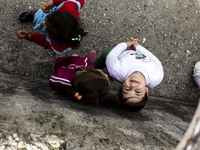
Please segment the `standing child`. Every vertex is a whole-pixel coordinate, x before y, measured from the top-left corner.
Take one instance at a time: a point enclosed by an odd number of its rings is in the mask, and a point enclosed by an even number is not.
[[[23,13],[19,15],[19,19],[23,22],[30,22],[34,21],[35,25],[34,29],[36,29],[40,30],[41,34],[37,33],[30,33],[21,30],[17,31],[17,36],[21,39],[25,39],[38,44],[44,47],[52,50],[57,53],[62,53],[67,51],[71,49],[72,48],[77,48],[77,46],[79,46],[81,39],[82,41],[82,37],[86,34],[83,29],[80,28],[80,18],[79,13],[84,4],[84,0],[51,0],[48,2],[43,3],[42,8],[38,10],[29,12],[23,12]]]
[[[106,95],[108,91],[110,86],[110,82],[108,76],[99,69],[95,69],[92,64],[91,55],[94,55],[94,51],[91,51],[87,57],[72,56],[64,58],[62,57],[58,57],[55,63],[54,68],[54,72],[49,81],[49,86],[53,89],[51,90],[59,91],[64,93],[68,96],[84,102],[84,103],[95,104],[93,105],[98,105],[104,95]]]
[[[153,88],[160,84],[164,76],[163,67],[160,61],[150,52],[139,44],[139,40],[131,38],[129,41],[119,44],[111,50],[105,51],[94,63],[96,68],[102,68],[102,60],[106,60],[106,66],[109,73],[111,77],[112,77],[123,84],[119,93],[120,102],[124,108],[130,111],[138,111],[142,109],[145,105],[148,98],[148,87]]]

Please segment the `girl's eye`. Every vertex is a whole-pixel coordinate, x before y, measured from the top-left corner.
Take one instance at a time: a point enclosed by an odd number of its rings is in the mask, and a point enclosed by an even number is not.
[[[126,88],[124,90],[125,92],[129,92],[131,90]]]
[[[140,91],[136,91],[136,93],[142,93]]]

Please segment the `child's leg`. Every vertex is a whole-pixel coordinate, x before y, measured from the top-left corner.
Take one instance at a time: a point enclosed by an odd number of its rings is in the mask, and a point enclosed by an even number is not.
[[[101,56],[97,58],[97,60],[93,62],[94,65],[96,69],[102,69],[106,67],[105,60],[106,62],[106,58],[109,53],[111,50],[112,49],[109,49],[105,51]]]
[[[90,62],[94,62],[97,58],[97,55],[95,50],[90,50],[87,56],[87,57]]]

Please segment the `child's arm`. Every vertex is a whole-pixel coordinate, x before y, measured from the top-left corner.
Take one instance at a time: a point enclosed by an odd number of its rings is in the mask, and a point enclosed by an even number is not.
[[[20,39],[24,39],[23,38],[31,42],[33,42],[47,49],[49,49],[55,51],[57,53],[59,53],[71,48],[70,45],[70,43],[62,44],[64,45],[58,44],[54,44],[53,41],[49,42],[48,40],[47,42],[46,35],[37,33],[30,33],[20,30],[18,32],[17,30],[17,35]]]
[[[46,48],[51,49],[51,47],[49,43],[46,39],[46,35],[37,33],[29,33],[25,31],[20,30],[16,32],[18,33],[17,34],[18,38],[22,39],[26,39],[27,40],[35,43],[42,46],[42,47]]]
[[[121,53],[126,50],[130,50],[134,48],[133,46],[139,42],[141,40],[135,39],[134,40],[131,36],[131,39],[125,43],[121,43],[119,44],[111,50],[106,59],[106,63],[111,64],[115,64],[115,62],[119,61],[119,58],[118,58]]]
[[[126,42],[127,46],[127,50],[135,50],[135,48],[138,44],[139,46],[139,41],[141,40],[137,39],[133,39],[133,38],[132,36],[130,40]]]
[[[52,0],[51,0],[47,2],[44,2],[41,7],[42,11],[46,13],[49,13],[50,12],[50,8],[51,10],[54,6],[54,4]]]
[[[67,0],[52,0],[54,5],[57,6],[63,2],[65,1],[69,1]],[[82,8],[84,4],[84,0],[75,0],[80,3],[81,6],[79,7]]]
[[[82,8],[84,4],[84,0],[76,0],[77,3],[70,1],[67,2],[62,5],[58,10],[65,12],[68,12],[72,14],[78,18],[79,19],[80,18],[80,14],[79,13],[81,12],[79,12],[81,8]],[[57,0],[53,0],[55,1]]]
[[[57,6],[63,2],[68,0],[52,0],[54,5]]]
[[[30,33],[31,37],[30,35],[30,39],[29,37],[27,40],[35,43],[43,47],[48,49],[52,49],[50,44],[49,43],[46,39],[46,35],[37,33]]]
[[[55,6],[57,6],[61,4],[62,2],[69,1],[67,0],[51,0],[47,2],[44,2],[41,7],[41,9],[44,11],[42,12],[49,13],[50,9],[51,9]],[[71,12],[66,9],[69,9],[70,10],[74,8],[75,7],[73,7],[70,5],[64,5],[60,8],[59,9],[59,10],[64,11]],[[80,10],[82,8],[84,4],[84,0],[75,0],[80,3]],[[76,8],[78,6],[73,2],[71,3],[73,3]]]
[[[21,30],[17,31],[16,33],[18,37],[18,38],[23,39],[29,39],[31,36],[29,33]]]
[[[116,46],[111,50],[107,56],[106,60],[106,64],[107,68],[109,66],[107,65],[112,66],[118,61],[119,61],[119,55],[124,51],[127,49],[127,44],[123,42],[124,43],[121,43]]]
[[[81,6],[80,9],[82,8],[85,2],[85,0],[75,0],[79,2]]]

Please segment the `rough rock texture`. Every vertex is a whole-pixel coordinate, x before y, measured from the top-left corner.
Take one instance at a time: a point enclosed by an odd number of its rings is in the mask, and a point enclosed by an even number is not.
[[[61,140],[60,146],[70,149],[144,149],[150,150],[173,149],[181,138],[188,127],[200,96],[200,92],[193,80],[192,72],[195,62],[200,61],[199,53],[200,49],[199,38],[200,40],[200,8],[197,0],[186,0],[182,1],[176,0],[137,0],[133,1],[129,0],[104,0],[98,1],[86,0],[84,7],[81,11],[81,19],[84,29],[89,32],[82,42],[78,49],[69,51],[68,55],[75,53],[81,56],[85,56],[89,50],[94,49],[100,54],[105,50],[112,47],[121,42],[128,40],[132,36],[140,39],[145,42],[141,44],[157,56],[161,61],[164,67],[165,76],[163,82],[157,87],[149,91],[151,97],[145,109],[138,113],[128,113],[121,110],[118,106],[114,107],[94,107],[84,106],[73,102],[58,94],[51,92],[48,86],[48,79],[52,72],[52,67],[57,55],[52,52],[25,40],[21,40],[16,37],[16,31],[20,29],[28,31],[32,31],[33,24],[29,23],[21,23],[17,18],[21,12],[29,10],[38,9],[43,2],[39,0],[0,0],[0,21],[0,89],[0,144],[3,146],[11,146],[3,142],[15,139],[13,135],[17,134],[22,141],[38,148],[41,143],[49,148],[52,148],[47,139],[51,137],[57,136],[57,140]],[[115,100],[115,94],[119,86],[116,82],[112,82],[111,97]],[[23,147],[24,143],[20,142],[19,146]],[[39,144],[35,142],[42,142]]]
[[[0,144],[4,148],[5,146],[10,147],[16,143],[22,147],[26,144],[30,146],[39,148],[44,147],[51,148],[49,141],[54,141],[54,146],[59,145],[60,148],[87,150],[115,150],[129,150],[133,149],[140,150],[166,150],[175,148],[187,129],[194,113],[197,105],[186,102],[175,100],[159,99],[154,97],[150,97],[148,104],[141,112],[135,113],[124,112],[118,105],[109,105],[98,107],[92,107],[83,105],[67,99],[63,96],[51,91],[48,86],[48,82],[44,79],[40,79],[35,77],[25,77],[0,73]],[[107,99],[116,99],[115,95],[110,94]],[[14,138],[16,133],[19,139]]]

